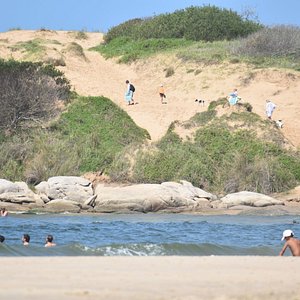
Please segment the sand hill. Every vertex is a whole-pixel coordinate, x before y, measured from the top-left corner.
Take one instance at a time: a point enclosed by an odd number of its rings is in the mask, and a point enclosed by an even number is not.
[[[64,72],[74,88],[79,94],[87,96],[97,96],[102,95],[109,98],[125,110],[140,127],[147,129],[151,136],[152,141],[156,141],[164,135],[171,122],[176,120],[185,121],[198,112],[205,110],[209,102],[228,95],[236,87],[244,102],[249,102],[254,107],[254,111],[265,118],[265,100],[270,99],[278,105],[273,116],[275,120],[282,119],[284,123],[283,134],[296,148],[300,146],[300,126],[298,97],[300,92],[300,73],[295,71],[279,69],[256,69],[250,66],[238,64],[206,65],[191,63],[185,63],[179,60],[172,54],[156,56],[130,65],[118,64],[113,60],[106,60],[98,53],[88,49],[99,44],[103,38],[102,33],[85,33],[84,37],[75,32],[39,30],[41,31],[12,31],[0,34],[0,57],[5,59],[12,58],[20,60],[27,60],[62,61],[64,66],[57,66]],[[125,82],[128,78],[136,87],[135,99],[139,104],[129,106],[124,102]],[[42,47],[38,53],[30,54],[25,48],[23,42],[34,41]],[[167,104],[161,105],[158,93],[159,84],[164,84],[167,96]],[[175,71],[173,76],[165,77],[167,67],[173,67]],[[196,98],[206,100],[204,107],[195,102]],[[81,45],[83,52],[77,51],[75,46]]]

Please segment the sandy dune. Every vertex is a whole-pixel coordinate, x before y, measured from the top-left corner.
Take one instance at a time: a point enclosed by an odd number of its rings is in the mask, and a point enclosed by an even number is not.
[[[26,41],[38,38],[50,41],[56,40],[60,44],[47,44],[47,50],[48,54],[54,51],[62,54],[66,63],[66,67],[60,67],[70,80],[78,94],[95,96],[102,95],[108,97],[125,110],[138,125],[148,130],[154,142],[164,135],[171,122],[176,120],[183,121],[187,120],[197,112],[205,110],[210,101],[226,96],[236,87],[244,101],[252,104],[256,113],[265,117],[265,99],[271,99],[278,106],[273,116],[275,120],[282,119],[284,123],[283,133],[290,142],[297,148],[300,144],[300,120],[298,116],[300,112],[299,98],[300,88],[300,73],[288,70],[266,69],[262,70],[243,65],[229,64],[206,66],[194,63],[183,63],[172,55],[161,55],[130,65],[121,65],[112,60],[105,60],[99,53],[87,50],[91,47],[98,45],[102,40],[102,33],[87,33],[88,39],[76,39],[74,33],[59,31],[13,31],[0,34],[0,56],[4,58],[13,57],[19,59],[25,58],[21,51],[13,51],[11,47],[20,41]],[[124,100],[125,84],[127,78],[136,86],[135,100],[139,103],[133,106],[127,106]],[[64,52],[65,45],[74,41],[83,47],[86,59]],[[168,104],[161,105],[158,94],[158,90],[160,84],[165,84]],[[165,78],[165,69],[169,67],[174,67],[175,73],[172,77]],[[197,97],[206,100],[206,106],[202,107],[194,101]],[[199,74],[195,75],[196,69]]]

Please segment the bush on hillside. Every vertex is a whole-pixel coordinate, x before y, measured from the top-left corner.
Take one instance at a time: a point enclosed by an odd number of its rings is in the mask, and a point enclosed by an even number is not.
[[[0,60],[0,103],[1,107],[0,114],[0,129],[5,129],[9,130],[32,124],[40,123],[55,116],[58,111],[58,100],[66,101],[70,95],[70,87],[69,83],[60,71],[49,65],[45,67],[40,63],[9,61]]]
[[[176,127],[179,123],[173,123],[164,137],[157,143],[155,148],[141,149],[135,155],[135,164],[130,166],[123,164],[120,158],[116,158],[114,165],[118,171],[122,171],[123,180],[140,183],[160,183],[166,181],[178,181],[183,179],[191,182],[197,186],[213,192],[227,193],[245,190],[260,192],[265,194],[287,190],[295,186],[300,181],[300,155],[291,151],[284,150],[276,135],[273,131],[279,132],[272,124],[261,119],[258,115],[248,112],[237,113],[217,118],[215,109],[200,113],[181,125],[187,128],[196,129],[194,139],[182,140],[176,133]],[[263,137],[262,132],[269,133],[269,140]],[[256,135],[255,127],[259,131]],[[274,140],[270,139],[274,134]]]
[[[148,153],[144,151],[138,153],[136,164],[133,169],[132,181],[141,183],[145,182],[160,183],[166,181],[176,181],[184,179],[191,182],[196,186],[202,187],[208,190],[216,192],[234,192],[245,190],[259,192],[267,194],[286,190],[295,186],[300,178],[297,170],[300,168],[300,157],[287,152],[272,144],[263,142],[258,140],[255,136],[245,129],[235,133],[225,129],[211,127],[197,130],[195,142],[188,141],[184,142],[174,138],[168,139],[175,142],[163,143],[159,144],[157,151]],[[283,157],[288,157],[289,162],[293,161],[293,167],[289,164],[285,163]]]
[[[102,172],[107,173],[114,161],[116,156],[122,158],[123,148],[131,149],[130,154],[149,137],[147,131],[137,126],[129,116],[109,99],[102,97],[80,97],[68,105],[68,109],[57,119],[52,121],[48,128],[31,128],[27,130],[16,131],[14,135],[6,136],[0,132],[0,178],[5,178],[14,181],[25,181],[34,185],[52,176],[65,175],[80,175],[85,172]]]
[[[237,46],[232,48],[232,53],[240,55],[246,55],[258,57],[261,56],[291,56],[296,58],[300,58],[300,27],[280,25],[281,26],[267,27],[262,29],[250,35],[246,38],[242,39]]]
[[[109,43],[114,39],[118,37],[127,37],[135,40],[153,38],[183,38],[196,41],[202,40],[204,41],[229,40],[245,36],[257,31],[262,27],[259,23],[245,19],[231,10],[219,8],[215,6],[209,6],[197,7],[193,6],[188,8],[171,13],[163,14],[149,18],[141,19],[136,19],[130,20],[112,28],[108,32],[105,36],[105,42]]]

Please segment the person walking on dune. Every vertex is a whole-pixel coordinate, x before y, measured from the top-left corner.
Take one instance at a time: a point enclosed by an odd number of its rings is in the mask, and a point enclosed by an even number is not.
[[[164,101],[164,98],[166,98],[165,90],[163,84],[161,84],[159,88],[159,93],[160,99],[162,104],[165,104],[168,103]]]
[[[283,232],[282,241],[284,240],[286,241],[282,249],[279,254],[281,256],[283,256],[284,253],[287,248],[289,248],[293,256],[300,256],[300,240],[294,238],[294,234],[293,231],[288,229]]]
[[[271,120],[272,119],[272,115],[276,107],[276,105],[269,100],[266,100],[266,114],[268,118],[269,119]]]
[[[133,94],[134,96],[135,88],[133,84],[128,81],[130,80],[126,80],[126,82],[125,82],[127,86],[127,88],[125,94],[125,100],[127,101],[128,105],[133,105],[134,103]]]

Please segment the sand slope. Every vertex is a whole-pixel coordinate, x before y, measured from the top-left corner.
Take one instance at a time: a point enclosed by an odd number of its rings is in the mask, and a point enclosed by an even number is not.
[[[244,101],[252,104],[255,112],[265,117],[265,100],[270,99],[278,105],[273,116],[275,120],[282,119],[284,123],[283,133],[290,142],[297,148],[300,144],[300,120],[298,116],[300,112],[299,98],[300,88],[300,76],[299,72],[288,70],[266,69],[262,70],[243,65],[233,64],[212,65],[208,66],[194,63],[183,63],[171,54],[155,56],[144,61],[129,65],[121,65],[112,60],[105,60],[99,53],[87,50],[91,47],[98,45],[102,40],[102,33],[86,33],[88,39],[77,39],[74,32],[54,31],[13,31],[0,34],[0,57],[22,59],[26,58],[25,53],[11,48],[20,41],[26,41],[38,38],[48,41],[46,55],[62,55],[67,65],[60,68],[70,80],[72,85],[79,94],[95,96],[103,95],[111,99],[128,113],[138,125],[148,130],[154,142],[164,135],[171,122],[176,120],[183,121],[187,120],[197,112],[205,110],[209,102],[228,95],[236,87]],[[126,79],[131,80],[136,87],[135,99],[139,104],[132,106],[127,106],[124,100],[125,84]],[[64,50],[72,41],[81,45],[84,49],[85,59]],[[168,104],[161,105],[158,94],[158,90],[160,84],[165,84]],[[172,77],[165,78],[165,69],[169,67],[174,67],[175,73]],[[206,107],[203,107],[194,102],[196,98],[206,99]],[[54,40],[60,42],[53,44]],[[195,71],[200,74],[195,76]]]

